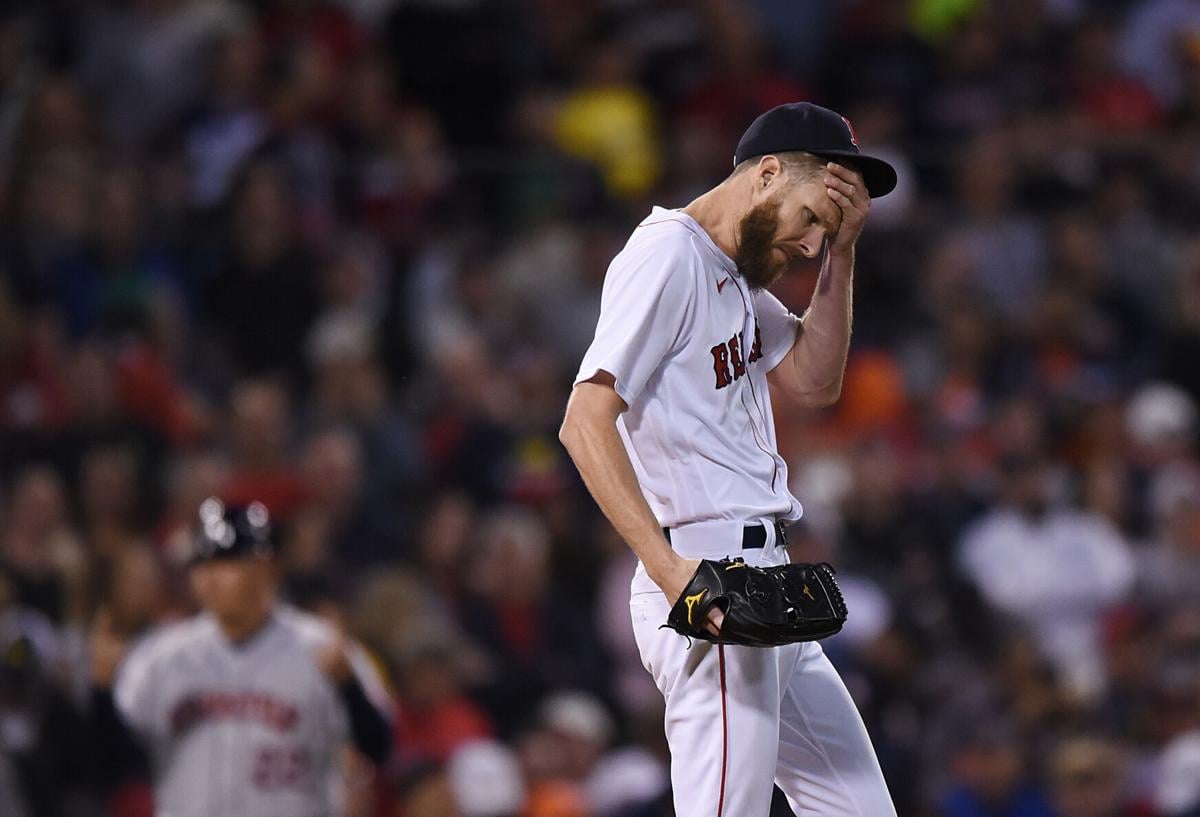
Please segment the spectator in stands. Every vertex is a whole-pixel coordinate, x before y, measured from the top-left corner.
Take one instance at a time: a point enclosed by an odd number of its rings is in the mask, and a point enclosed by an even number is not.
[[[942,802],[941,816],[948,817],[1053,817],[1054,812],[1044,793],[1029,780],[1019,739],[1012,724],[1001,716],[985,715],[974,723],[962,725],[964,730],[957,737],[949,762],[953,783]]]
[[[1068,686],[1084,697],[1102,692],[1104,679],[1099,643],[1100,615],[1124,598],[1134,579],[1134,563],[1128,544],[1104,518],[1058,505],[1051,499],[1050,472],[1043,457],[1012,457],[1003,464],[1000,504],[966,531],[959,545],[957,562],[988,602],[1020,623],[1034,637],[1045,656],[1053,662]]]
[[[1056,749],[1050,762],[1052,791],[1058,817],[1132,817],[1149,813],[1143,808],[1139,808],[1129,802],[1126,793],[1128,785],[1128,771],[1126,758],[1118,747],[1107,741],[1091,738],[1074,738],[1066,741]]]

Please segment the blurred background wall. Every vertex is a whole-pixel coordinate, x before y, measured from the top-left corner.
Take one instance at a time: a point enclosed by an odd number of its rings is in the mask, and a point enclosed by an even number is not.
[[[342,620],[388,667],[400,705],[392,761],[349,800],[352,814],[416,817],[656,817],[669,814],[659,696],[636,659],[625,603],[632,558],[592,505],[555,437],[572,376],[592,333],[605,266],[653,202],[678,208],[725,176],[738,135],[756,114],[781,102],[811,99],[848,115],[862,143],[900,167],[901,187],[875,204],[858,255],[854,343],[842,402],[817,415],[776,400],[780,441],[807,516],[794,532],[794,556],[838,564],[853,616],[829,649],[864,712],[902,816],[1171,817],[1200,814],[1200,89],[1200,1],[1167,0],[11,0],[0,13],[0,800],[12,815],[141,815],[146,799],[98,790],[87,770],[88,629],[101,608],[128,639],[193,610],[183,582],[188,527],[201,497],[264,501],[281,525],[288,600]],[[779,284],[780,299],[802,312],[816,275],[807,267]]]

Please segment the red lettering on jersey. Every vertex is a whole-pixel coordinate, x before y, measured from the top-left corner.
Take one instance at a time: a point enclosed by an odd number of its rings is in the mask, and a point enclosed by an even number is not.
[[[745,364],[740,349],[742,333],[738,333],[731,338],[728,343],[729,349],[729,354],[733,367],[733,375],[735,380],[739,379],[746,374]]]
[[[742,355],[745,348],[744,332],[738,332],[725,343],[719,344],[711,348],[716,376],[716,389],[724,388],[747,374],[747,366],[762,358],[762,341],[759,326],[756,319],[755,324],[754,341],[747,356]]]
[[[748,359],[748,363],[754,363],[762,357],[762,348],[761,333],[756,318],[755,325],[754,341]]]
[[[732,381],[729,368],[729,359],[727,347],[722,343],[710,348],[714,359],[714,369],[716,377],[716,389],[726,388]]]
[[[257,788],[265,790],[275,790],[300,787],[308,776],[312,765],[308,750],[302,746],[263,746],[253,756],[251,767],[251,779]]]
[[[288,702],[277,699],[266,693],[244,692],[231,693],[221,692],[202,692],[188,696],[175,705],[170,715],[173,733],[178,735],[203,722],[218,720],[254,720],[280,732],[287,732],[295,728],[299,719],[299,713],[296,707]]]

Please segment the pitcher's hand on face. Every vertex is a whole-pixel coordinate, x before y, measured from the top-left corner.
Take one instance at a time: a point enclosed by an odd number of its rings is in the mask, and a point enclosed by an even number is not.
[[[870,208],[870,198],[862,177],[859,173],[836,163],[831,162],[827,164],[824,180],[828,194],[842,212],[841,224],[836,233],[830,237],[830,251],[835,252],[845,252],[853,248],[861,232]]]
[[[676,558],[667,572],[657,577],[652,577],[663,591],[669,604],[673,605],[678,601],[684,590],[691,581],[700,563],[699,559],[690,559]],[[724,617],[723,611],[714,605],[709,611],[708,616],[707,630],[715,636],[719,634]]]

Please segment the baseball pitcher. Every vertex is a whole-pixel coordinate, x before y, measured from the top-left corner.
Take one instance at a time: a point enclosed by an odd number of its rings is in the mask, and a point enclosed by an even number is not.
[[[827,406],[839,397],[851,330],[853,255],[873,197],[884,195],[896,186],[896,171],[885,162],[862,154],[849,121],[832,111],[805,102],[774,107],[753,122],[736,147],[732,174],[681,210],[653,209],[608,268],[595,337],[580,366],[560,435],[594,498],[640,560],[632,585],[631,614],[641,657],[664,697],[676,813],[684,817],[766,817],[776,782],[799,817],[894,817],[895,812],[866,730],[846,688],[815,640],[838,630],[846,613],[828,565],[788,565],[783,524],[800,518],[801,506],[789,492],[787,465],[777,450],[769,384],[808,406]],[[798,257],[822,259],[816,291],[804,317],[795,317],[767,290]]]

